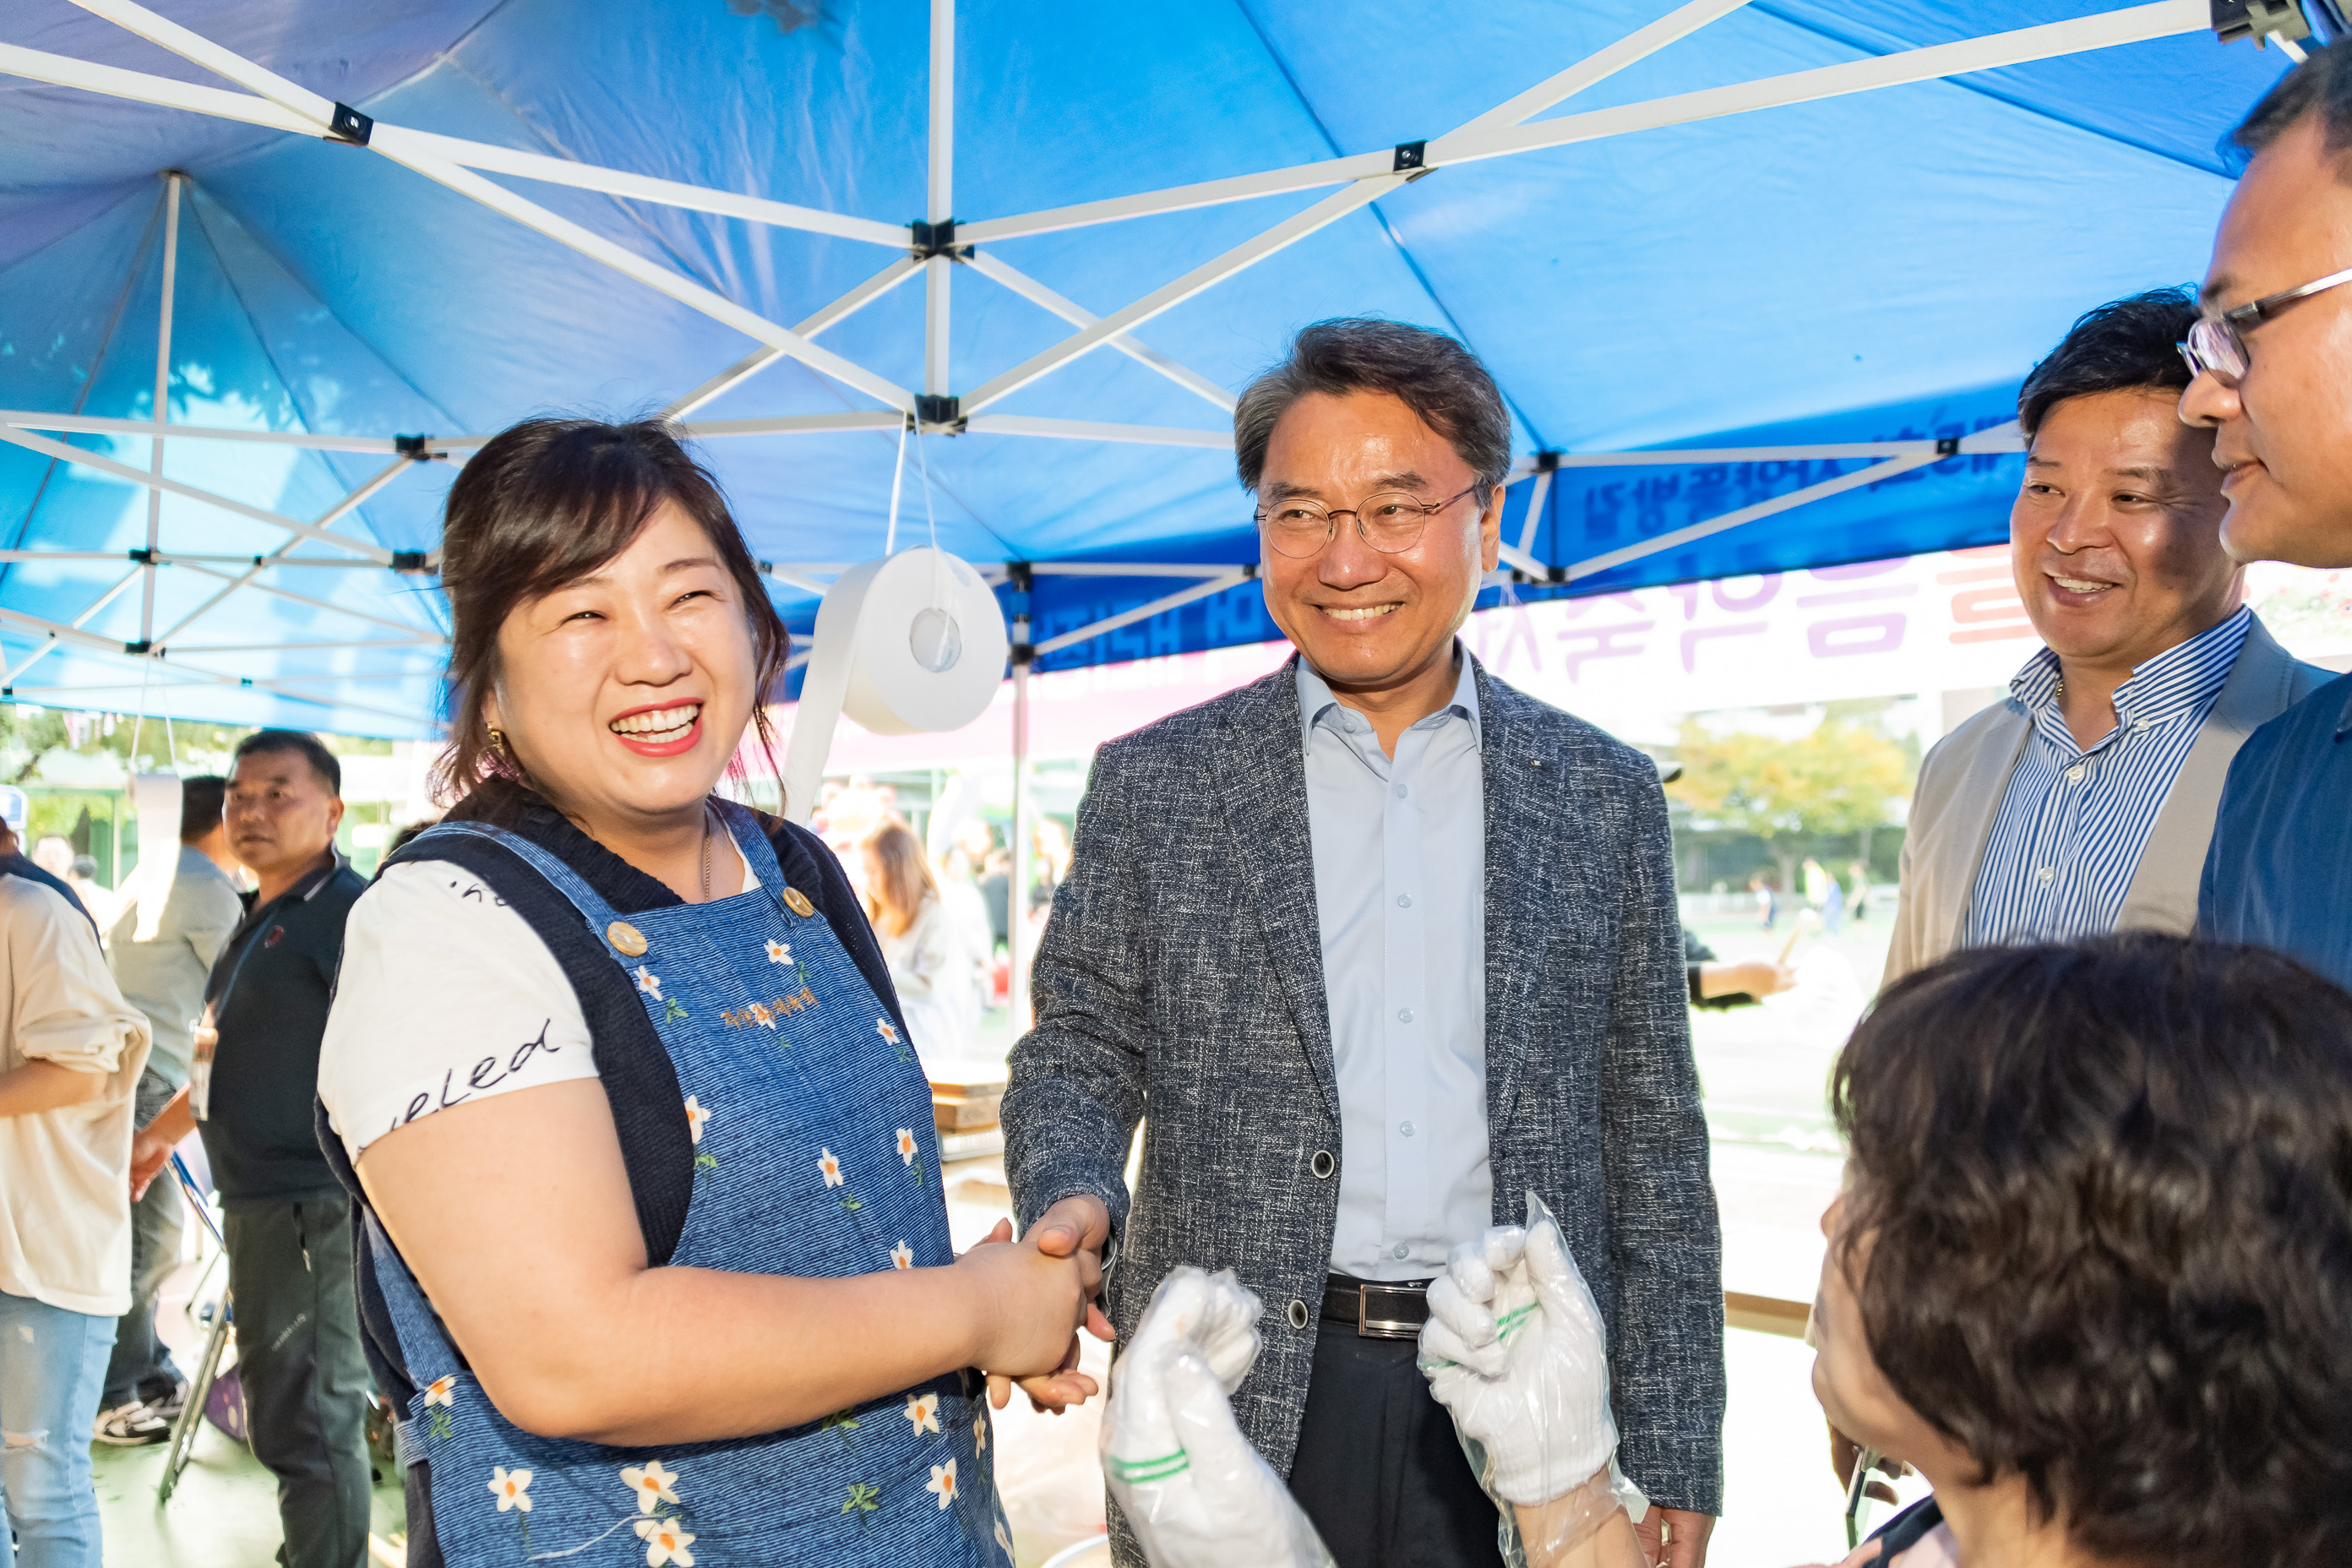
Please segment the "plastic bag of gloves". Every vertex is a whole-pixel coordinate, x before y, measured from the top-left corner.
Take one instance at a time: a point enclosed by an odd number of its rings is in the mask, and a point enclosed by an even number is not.
[[[1210,1276],[1195,1267],[1179,1267],[1164,1278],[1113,1373],[1109,1405],[1102,1425],[1102,1461],[1109,1493],[1122,1510],[1153,1568],[1330,1568],[1332,1559],[1286,1488],[1239,1429],[1229,1401],[1258,1355],[1260,1301],[1227,1270]]]
[[[1597,1308],[1551,1212],[1529,1191],[1525,1226],[1496,1226],[1453,1249],[1445,1273],[1431,1284],[1418,1361],[1436,1399],[1449,1410],[1470,1465],[1500,1513],[1499,1546],[1509,1568],[1616,1561],[1633,1543],[1631,1526],[1646,1512],[1646,1499],[1615,1467],[1617,1434],[1610,1406],[1606,1331]]]

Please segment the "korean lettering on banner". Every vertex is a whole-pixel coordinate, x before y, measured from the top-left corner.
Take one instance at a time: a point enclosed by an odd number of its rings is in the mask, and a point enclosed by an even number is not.
[[[1965,644],[2037,636],[2016,590],[2010,545],[2003,543],[1950,552],[1952,566],[1937,574],[1937,584],[1953,589],[1950,601],[1951,643]]]

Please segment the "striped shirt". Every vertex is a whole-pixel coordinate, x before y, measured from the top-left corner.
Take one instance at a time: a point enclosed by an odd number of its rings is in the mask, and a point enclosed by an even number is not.
[[[2114,930],[2150,830],[2185,760],[2232,668],[2252,623],[2251,611],[2242,607],[2224,621],[2138,666],[2114,694],[2116,727],[2087,749],[2076,744],[2058,702],[2062,669],[2056,655],[2045,647],[2011,680],[2011,700],[2032,720],[2033,732],[2009,779],[1974,884],[1965,937],[1970,945],[2067,940]]]

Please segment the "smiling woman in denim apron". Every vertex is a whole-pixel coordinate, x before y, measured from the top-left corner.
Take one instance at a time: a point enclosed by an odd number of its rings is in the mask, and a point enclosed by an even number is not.
[[[995,1237],[958,1258],[950,1251],[929,1096],[874,940],[839,865],[813,835],[710,795],[781,676],[786,637],[719,489],[663,426],[535,420],[497,437],[468,463],[450,492],[441,567],[453,610],[450,818],[402,848],[352,912],[320,1078],[323,1142],[368,1210],[359,1267],[362,1320],[377,1379],[401,1411],[412,1564],[1009,1564],[1012,1545],[994,1491],[982,1367],[1058,1406],[1095,1392],[1070,1360],[1087,1265]]]

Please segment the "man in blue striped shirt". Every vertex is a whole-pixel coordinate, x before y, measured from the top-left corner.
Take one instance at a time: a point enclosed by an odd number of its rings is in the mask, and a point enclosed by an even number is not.
[[[2221,547],[2222,497],[2208,434],[2180,424],[2175,409],[2189,375],[2176,347],[2198,316],[2189,291],[2172,288],[2118,300],[2085,314],[2021,388],[2020,424],[2029,441],[2025,478],[2011,514],[2012,565],[2019,594],[2044,645],[2012,680],[2007,699],[1968,720],[1927,754],[1914,799],[1887,981],[1965,945],[2061,940],[2126,927],[2187,931],[2194,925],[2198,881],[2228,764],[2246,735],[2326,678],[2288,658],[2242,604],[2242,570]]]

